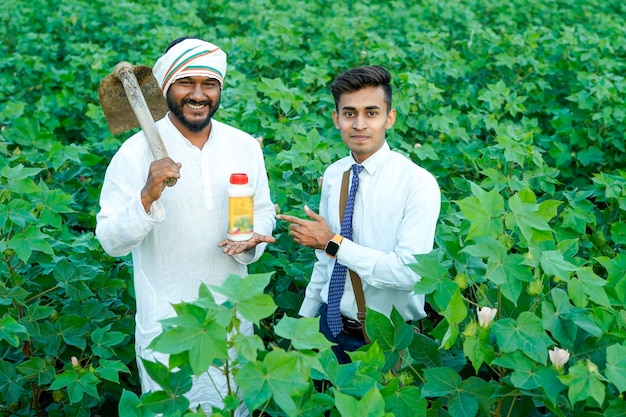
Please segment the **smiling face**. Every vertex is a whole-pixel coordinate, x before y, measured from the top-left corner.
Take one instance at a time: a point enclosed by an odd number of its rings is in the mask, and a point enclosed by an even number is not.
[[[385,99],[383,87],[379,86],[369,86],[353,92],[343,93],[340,98],[337,107],[332,116],[335,126],[340,132],[343,141],[350,150],[356,162],[361,163],[372,155],[384,145],[386,130],[392,127],[396,118],[396,109],[389,109]]]
[[[202,131],[209,126],[212,118],[219,106],[221,97],[221,88],[220,83],[216,80],[208,77],[194,76],[179,79],[172,83],[167,93],[167,104],[172,116],[172,121],[182,132],[186,129],[193,133],[197,133]]]

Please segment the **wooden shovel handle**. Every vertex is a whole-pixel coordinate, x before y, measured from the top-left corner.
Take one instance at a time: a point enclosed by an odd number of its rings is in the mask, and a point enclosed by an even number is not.
[[[133,70],[133,66],[129,63],[124,61],[117,64],[114,69],[114,73],[119,79],[123,86],[130,104],[147,139],[155,160],[166,158],[168,155],[148,106],[143,95]],[[176,184],[176,178],[168,178],[165,183],[170,187]]]

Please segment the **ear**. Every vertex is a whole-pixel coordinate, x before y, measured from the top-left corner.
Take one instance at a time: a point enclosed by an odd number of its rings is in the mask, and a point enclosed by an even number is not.
[[[390,129],[394,124],[395,123],[397,114],[395,108],[392,108],[389,112],[387,116],[386,126],[385,127],[386,129]]]
[[[332,118],[334,125],[337,129],[339,129],[338,114],[335,108],[332,113]]]

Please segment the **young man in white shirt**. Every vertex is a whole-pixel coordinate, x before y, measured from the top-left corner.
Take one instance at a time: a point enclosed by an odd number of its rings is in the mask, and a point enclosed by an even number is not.
[[[391,150],[386,140],[386,131],[392,127],[396,119],[396,111],[392,106],[391,76],[387,70],[378,66],[366,66],[348,70],[336,78],[330,87],[336,104],[331,117],[350,153],[327,168],[323,177],[319,215],[305,206],[305,212],[309,219],[301,219],[293,216],[279,215],[279,219],[290,222],[290,233],[297,243],[316,249],[317,260],[299,314],[306,317],[320,316],[320,329],[329,340],[339,344],[333,348],[340,363],[350,362],[349,356],[344,352],[354,350],[366,343],[360,329],[354,292],[347,272],[340,273],[345,280],[339,284],[344,293],[340,295],[339,308],[341,314],[339,327],[336,331],[328,314],[329,292],[335,263],[343,265],[360,276],[367,307],[389,316],[394,306],[407,322],[424,318],[424,296],[413,292],[413,286],[421,278],[407,266],[415,260],[413,255],[431,252],[433,247],[436,224],[440,209],[440,189],[434,177],[427,171],[400,154]],[[363,167],[358,176],[358,185],[353,207],[351,238],[343,236],[339,205],[343,173],[355,164]],[[350,189],[355,185],[352,179]]]

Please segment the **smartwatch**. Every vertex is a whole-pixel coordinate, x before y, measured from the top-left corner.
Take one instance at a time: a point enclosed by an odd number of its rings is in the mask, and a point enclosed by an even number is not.
[[[329,257],[334,258],[335,258],[341,244],[343,240],[343,237],[337,234],[335,234],[332,239],[328,241],[325,247],[325,252]]]

